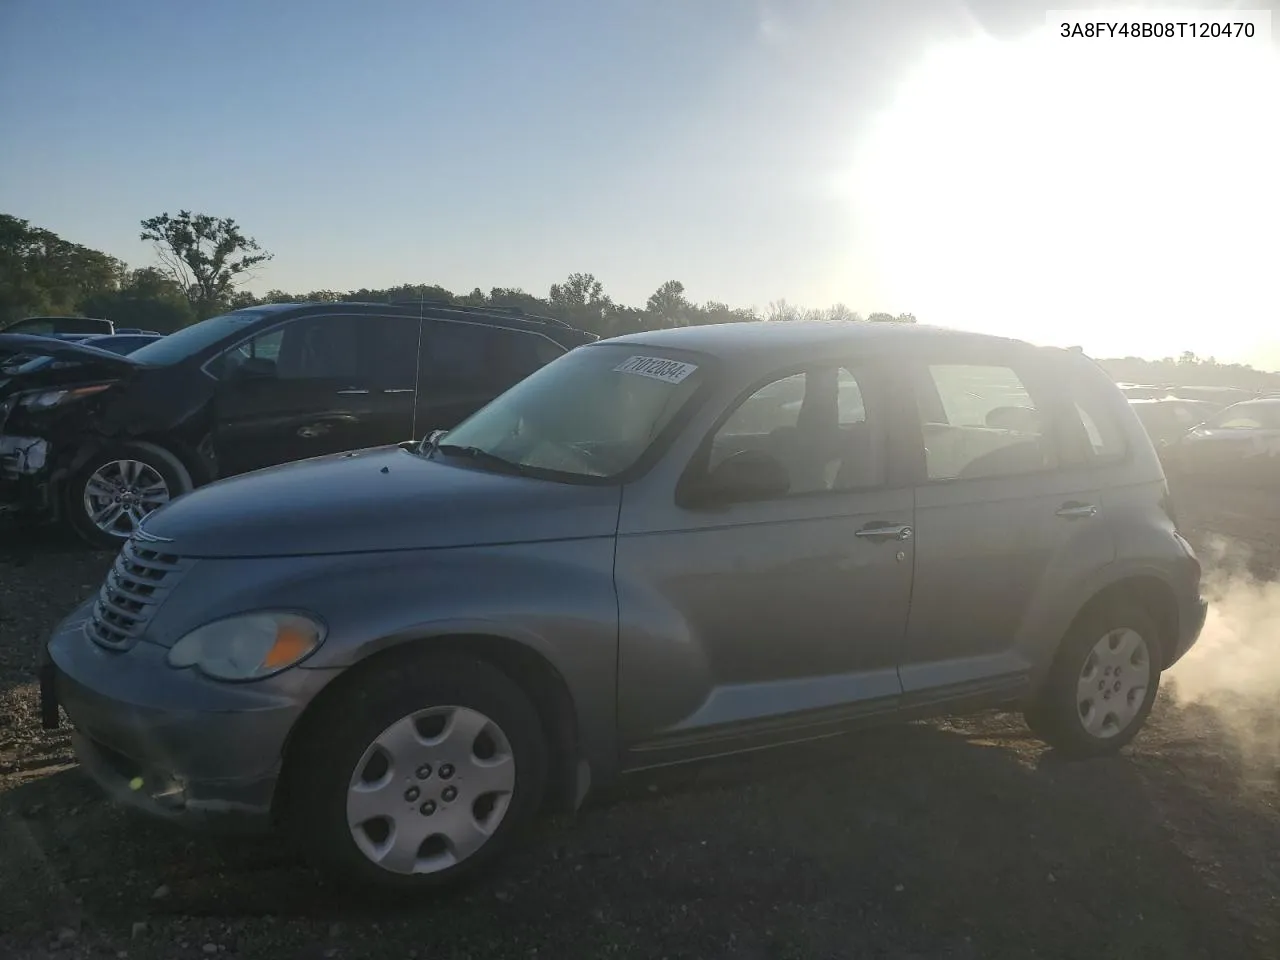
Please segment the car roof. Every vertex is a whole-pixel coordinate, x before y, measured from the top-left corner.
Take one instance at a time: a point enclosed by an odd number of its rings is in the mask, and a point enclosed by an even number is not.
[[[384,315],[404,315],[475,323],[516,331],[540,333],[563,344],[576,345],[596,339],[595,335],[557,319],[524,313],[518,310],[494,307],[475,307],[438,301],[425,300],[421,301],[374,302],[364,301],[322,301],[270,304],[247,308],[282,313],[295,310],[301,314],[332,313],[378,313]]]
[[[599,342],[604,343],[690,350],[732,360],[751,360],[766,357],[784,363],[791,361],[799,362],[823,350],[892,350],[910,349],[929,343],[941,343],[953,347],[991,345],[1029,349],[1030,345],[1022,341],[936,326],[891,322],[837,321],[755,321],[682,327],[626,335]]]

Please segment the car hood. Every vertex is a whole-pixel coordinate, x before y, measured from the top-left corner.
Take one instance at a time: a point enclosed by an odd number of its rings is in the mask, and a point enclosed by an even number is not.
[[[36,356],[49,356],[56,359],[99,363],[116,371],[133,369],[139,366],[138,362],[130,359],[126,356],[79,343],[74,341],[35,335],[0,333],[0,361],[13,355]]]
[[[129,372],[141,369],[142,365],[123,356],[99,349],[45,337],[17,334],[0,334],[0,399],[17,392],[47,387],[120,378]],[[55,361],[26,369],[21,368],[38,357],[48,357]]]
[[[142,538],[161,537],[173,544],[156,548],[195,558],[272,557],[474,546],[614,535],[621,493],[618,487],[561,483],[482,471],[461,465],[457,459],[427,460],[398,445],[315,458],[219,481],[175,500],[146,519]]]

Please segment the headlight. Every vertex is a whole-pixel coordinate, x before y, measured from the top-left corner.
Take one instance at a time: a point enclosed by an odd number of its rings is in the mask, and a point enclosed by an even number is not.
[[[232,681],[256,680],[272,675],[295,665],[315,650],[324,640],[325,628],[318,620],[297,613],[261,612],[236,616],[201,626],[184,636],[170,650],[167,659],[170,666],[180,669],[194,667],[211,678]]]
[[[20,397],[19,403],[23,408],[39,410],[49,409],[70,401],[101,392],[109,388],[112,384],[98,384],[89,386],[29,393]]]

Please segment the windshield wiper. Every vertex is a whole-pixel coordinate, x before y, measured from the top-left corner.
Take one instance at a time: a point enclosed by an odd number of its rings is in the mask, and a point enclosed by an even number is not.
[[[507,459],[478,447],[443,443],[436,442],[433,446],[433,450],[449,455],[463,457],[497,470],[518,475],[528,475],[528,470],[524,465]]]

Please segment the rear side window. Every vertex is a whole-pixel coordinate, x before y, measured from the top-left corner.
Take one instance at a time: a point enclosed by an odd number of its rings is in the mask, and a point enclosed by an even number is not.
[[[427,383],[456,388],[482,389],[494,393],[503,391],[565,352],[550,340],[539,335],[470,323],[438,321],[428,321],[424,326],[422,352]]]
[[[1136,412],[1146,432],[1156,440],[1166,431],[1169,411],[1157,402],[1131,401],[1117,393],[1113,382],[1098,368],[1084,361],[1065,358],[1051,365],[1050,374],[1063,402],[1060,436],[1066,459],[1073,464],[1095,464],[1118,461],[1128,453],[1128,442],[1124,425],[1117,417],[1116,408],[1125,404]]]
[[[1108,461],[1122,458],[1127,451],[1124,433],[1104,405],[1098,402],[1096,396],[1083,394],[1075,398],[1073,407],[1087,438],[1088,444],[1087,454],[1093,461]]]
[[[927,476],[931,480],[975,479],[1036,472],[1056,466],[1056,459],[1049,434],[1048,418],[1016,369],[1008,365],[932,364],[922,370],[916,380],[917,403],[926,453]]]
[[[233,347],[210,365],[210,373],[224,380],[239,366],[251,361],[257,369],[259,378],[269,377],[279,381],[347,381],[352,385],[365,385],[385,389],[413,389],[415,379],[419,321],[415,318],[341,315],[327,315],[298,319],[262,333]]]

